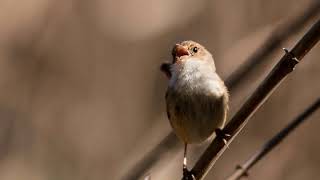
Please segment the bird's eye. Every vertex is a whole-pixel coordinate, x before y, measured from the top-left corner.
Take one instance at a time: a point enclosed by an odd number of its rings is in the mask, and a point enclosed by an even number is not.
[[[198,52],[198,47],[193,47],[192,50],[195,54],[196,53]]]

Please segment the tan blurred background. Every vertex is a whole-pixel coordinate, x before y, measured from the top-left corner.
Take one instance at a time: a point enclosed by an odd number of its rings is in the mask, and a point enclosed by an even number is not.
[[[120,179],[133,164],[159,142],[171,130],[165,114],[164,97],[166,79],[159,71],[159,63],[170,59],[170,50],[173,44],[181,40],[190,39],[203,43],[214,55],[218,71],[224,79],[244,61],[263,41],[279,23],[286,21],[289,17],[303,11],[310,1],[303,0],[289,1],[240,0],[236,1],[184,0],[67,0],[63,1],[43,0],[16,1],[12,0],[1,0],[0,5],[0,173],[0,180],[107,180]],[[286,79],[249,122],[246,127],[210,172],[207,179],[222,179],[232,172],[236,164],[242,162],[269,138],[319,96],[320,88],[320,48],[318,44],[305,58],[290,77]],[[249,179],[274,180],[320,179],[319,134],[320,116],[318,112],[252,170]],[[265,64],[256,72],[255,78],[245,81],[242,85],[231,97],[231,115],[237,110],[243,101],[284,52],[280,49],[272,57],[272,63]],[[181,167],[182,153],[175,153],[149,171],[153,180],[160,179],[179,179],[181,175]],[[302,31],[282,46],[291,48],[304,31]]]

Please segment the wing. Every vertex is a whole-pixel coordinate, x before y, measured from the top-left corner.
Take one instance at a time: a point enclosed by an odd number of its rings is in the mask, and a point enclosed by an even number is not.
[[[160,67],[160,70],[164,73],[165,73],[166,76],[170,79],[172,75],[170,70],[171,64],[172,63],[164,62],[166,63],[162,63]]]

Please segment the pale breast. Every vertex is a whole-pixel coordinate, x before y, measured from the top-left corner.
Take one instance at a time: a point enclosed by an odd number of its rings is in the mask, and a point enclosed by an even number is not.
[[[202,73],[209,70],[201,69],[192,69],[185,69],[178,74],[174,75],[169,85],[166,96],[167,108],[168,116],[171,124],[175,132],[179,138],[188,143],[199,143],[211,136],[216,128],[221,128],[224,124],[226,116],[228,99],[228,94],[226,88],[218,75],[214,72],[210,71],[207,73]]]
[[[188,60],[190,61],[185,62],[183,66],[179,65],[172,65],[172,76],[169,82],[169,87],[179,92],[186,93],[196,93],[194,92],[205,94],[210,94],[219,97],[223,95],[227,90],[223,82],[216,72],[214,67],[207,65],[205,62]]]

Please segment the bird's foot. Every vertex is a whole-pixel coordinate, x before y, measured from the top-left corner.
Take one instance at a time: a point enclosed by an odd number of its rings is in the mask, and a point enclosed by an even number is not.
[[[231,136],[231,135],[226,133],[222,130],[223,129],[217,128],[215,131],[217,138],[219,138],[223,141],[225,145],[227,145],[227,141]]]
[[[182,180],[196,180],[194,174],[185,167],[183,169],[183,176]]]

